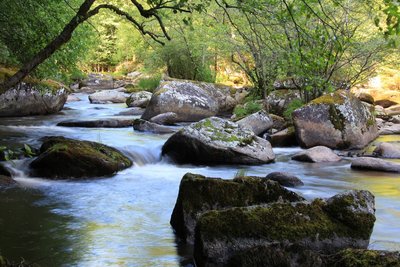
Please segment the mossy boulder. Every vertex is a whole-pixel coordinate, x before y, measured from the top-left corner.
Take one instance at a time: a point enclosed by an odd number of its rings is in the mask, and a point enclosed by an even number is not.
[[[275,158],[273,151],[269,142],[256,136],[253,132],[238,125],[230,121],[215,117],[212,117],[190,125],[183,128],[169,138],[162,148],[162,155],[167,156],[176,162],[182,164],[188,163],[197,164],[263,164],[272,162]]]
[[[294,111],[292,115],[298,141],[302,147],[326,146],[335,149],[356,149],[363,148],[378,136],[378,130],[375,118],[369,109],[358,99],[354,95],[346,91],[340,90],[333,93],[325,95],[314,100],[305,106]]]
[[[113,174],[120,170],[130,167],[132,164],[131,160],[116,149],[99,143],[86,141],[81,141],[60,137],[46,137],[40,149],[40,154],[30,165],[31,171],[30,175],[55,179],[86,178],[95,177],[108,176]]]
[[[341,251],[335,255],[330,257],[327,261],[326,266],[341,267],[391,267],[400,266],[400,252],[396,251],[380,251],[376,250],[354,249],[346,249]]]
[[[67,89],[62,87],[52,87],[49,85],[43,84],[27,83],[23,82],[8,90],[4,93],[0,95],[0,117],[13,117],[35,115],[45,115],[59,112],[63,107],[66,102],[68,95]]]
[[[180,122],[195,122],[208,117],[214,116],[220,113],[233,110],[236,103],[230,95],[230,91],[228,87],[219,86],[215,84],[185,80],[172,80],[162,82],[153,95],[141,119],[148,120],[162,113],[173,112],[177,114],[178,120]]]
[[[327,200],[317,199],[311,202],[283,203],[275,203],[250,207],[208,211],[200,216],[195,231],[194,255],[197,266],[223,266],[234,257],[244,251],[261,246],[272,248],[268,256],[277,260],[282,258],[282,252],[290,251],[295,248],[298,253],[294,253],[291,257],[296,258],[298,254],[306,250],[315,251],[319,253],[330,254],[336,253],[343,249],[350,248],[367,249],[375,220],[374,209],[374,199],[371,193],[364,191],[350,191]],[[289,252],[284,257],[290,256]]]
[[[194,239],[194,231],[198,217],[206,211],[223,209],[230,207],[241,207],[278,201],[287,201],[291,202],[305,200],[300,196],[282,187],[276,182],[258,177],[239,177],[232,180],[225,180],[217,178],[211,178],[189,173],[187,173],[181,180],[178,197],[171,218],[171,224],[177,235],[182,241],[192,243]]]

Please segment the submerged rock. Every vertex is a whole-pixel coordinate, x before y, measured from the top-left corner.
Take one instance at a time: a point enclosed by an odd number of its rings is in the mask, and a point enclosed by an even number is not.
[[[144,109],[140,108],[132,108],[128,109],[117,114],[115,115],[118,116],[135,116],[142,115],[144,113]]]
[[[129,159],[116,149],[99,143],[75,140],[62,137],[46,137],[40,149],[40,154],[30,165],[32,175],[37,176],[55,179],[84,178],[89,177],[98,177],[111,175],[123,169],[129,168],[132,164],[131,160]]]
[[[129,95],[121,91],[121,90],[116,89],[114,90],[105,90],[94,93],[90,95],[89,94],[89,99],[90,103],[95,104],[100,104],[121,103],[125,103]]]
[[[341,160],[341,158],[333,152],[330,148],[322,146],[317,146],[306,150],[302,151],[293,156],[292,159],[298,161],[315,163],[326,162],[336,162]]]
[[[353,160],[351,164],[351,168],[355,169],[368,170],[378,171],[389,172],[400,172],[400,164],[380,159],[368,157],[361,157]]]
[[[135,107],[146,108],[146,107],[150,101],[151,97],[152,97],[152,93],[145,91],[139,91],[141,92],[133,93],[127,98],[126,103],[128,107]]]
[[[252,131],[258,136],[262,134],[268,130],[273,126],[273,121],[269,115],[266,112],[262,110],[248,116],[242,119],[237,122],[241,127],[246,128]]]
[[[20,83],[15,87],[8,90],[4,93],[0,95],[0,117],[8,117],[51,114],[59,112],[63,107],[69,94],[65,88],[59,88],[59,89],[43,86],[45,85],[35,85],[24,83]]]
[[[162,155],[167,156],[178,163],[183,164],[187,163],[200,164],[263,164],[272,162],[275,158],[273,151],[269,142],[256,136],[252,131],[243,128],[237,124],[230,121],[215,117],[212,117],[190,125],[180,130],[168,139],[162,149]]]
[[[294,187],[303,186],[304,184],[299,178],[289,173],[285,172],[272,172],[266,176],[266,179],[272,180],[278,182],[280,185],[288,187]]]
[[[135,119],[133,122],[133,128],[135,131],[144,132],[149,132],[159,134],[164,134],[173,133],[177,131],[178,129],[165,126],[154,123],[140,119]]]
[[[225,180],[217,178],[210,178],[199,175],[188,173],[181,180],[178,197],[171,218],[171,224],[177,235],[182,241],[192,243],[194,239],[194,230],[197,220],[202,213],[209,210],[222,209],[230,207],[241,207],[251,205],[268,203],[278,201],[288,201],[292,202],[305,200],[300,196],[284,188],[277,183],[263,178],[253,177],[241,177],[230,180]]]
[[[326,201],[317,199],[312,202],[282,203],[274,203],[266,205],[241,208],[233,208],[206,212],[199,217],[195,232],[195,242],[194,253],[197,266],[224,266],[236,257],[236,262],[241,253],[261,246],[268,249],[263,254],[250,254],[257,258],[262,256],[265,261],[269,259],[275,262],[296,262],[300,255],[308,250],[318,253],[331,254],[347,248],[367,249],[375,220],[374,199],[372,194],[366,191],[351,191],[345,194],[338,195]],[[265,263],[260,266],[298,266],[296,265],[269,265]]]
[[[128,119],[101,119],[99,120],[75,121],[66,121],[58,123],[57,126],[72,127],[95,128],[120,128],[129,127],[133,125],[133,124],[132,120]]]
[[[350,149],[363,148],[378,136],[378,131],[375,119],[371,112],[362,102],[349,92],[339,90],[334,93],[325,95],[314,100],[305,106],[293,112],[293,119],[296,131],[297,138],[301,146],[307,148],[317,146],[325,146],[336,149]]]
[[[400,144],[392,143],[380,143],[375,149],[373,152],[373,155],[377,157],[387,158],[400,159]]]
[[[154,93],[142,117],[143,120],[148,120],[162,113],[173,112],[177,114],[179,122],[194,122],[209,117],[214,116],[221,112],[232,110],[236,103],[231,104],[230,102],[231,98],[229,89],[225,87],[221,87],[210,83],[197,82],[184,80],[163,81]]]

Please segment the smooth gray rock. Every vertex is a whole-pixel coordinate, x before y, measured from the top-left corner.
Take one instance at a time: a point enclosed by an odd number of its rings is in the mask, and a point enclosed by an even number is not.
[[[269,130],[273,125],[273,121],[269,115],[264,111],[260,111],[246,117],[242,119],[237,122],[241,127],[246,128],[252,131],[258,136]]]
[[[395,124],[391,125],[385,125],[380,129],[379,134],[382,135],[393,135],[400,134],[400,124]]]
[[[298,177],[292,174],[285,172],[272,172],[266,176],[266,179],[272,180],[277,182],[281,185],[287,187],[296,187],[303,186],[304,184]]]
[[[162,125],[174,125],[177,121],[178,123],[178,116],[176,113],[172,112],[168,112],[166,113],[160,114],[150,119],[150,122],[156,123]]]
[[[173,133],[177,131],[178,129],[165,126],[154,123],[140,119],[135,119],[133,122],[133,128],[135,131],[144,132],[149,132],[159,134],[164,134]]]
[[[144,113],[144,109],[140,108],[130,108],[128,109],[118,113],[118,114],[115,115],[117,116],[138,116],[143,114]]]
[[[400,164],[388,161],[381,159],[369,157],[362,157],[352,160],[351,167],[351,168],[356,169],[387,172],[400,172]]]
[[[94,93],[90,95],[89,94],[89,99],[90,103],[95,104],[100,104],[121,103],[125,103],[127,99],[129,96],[129,94],[127,94],[118,89],[113,89],[115,90],[105,90]]]
[[[126,103],[128,107],[135,107],[146,108],[146,107],[150,101],[151,98],[153,94],[149,92],[145,91],[139,91],[141,92],[133,93],[127,98]]]
[[[373,155],[377,157],[387,158],[400,159],[400,144],[392,143],[379,143],[373,152]]]
[[[90,74],[89,74],[87,78],[80,82],[79,86],[80,88],[87,87],[92,89],[92,90],[113,89],[119,87],[119,84],[115,82],[112,76],[110,75],[92,73]]]
[[[317,146],[300,152],[293,156],[292,159],[298,161],[315,163],[326,162],[336,162],[341,160],[341,158],[329,148],[327,147],[321,146]]]

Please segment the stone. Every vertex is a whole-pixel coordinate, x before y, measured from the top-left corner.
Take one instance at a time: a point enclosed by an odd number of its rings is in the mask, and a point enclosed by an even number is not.
[[[400,144],[392,143],[379,143],[373,152],[373,155],[376,157],[389,158],[396,159],[400,159]]]
[[[359,100],[370,104],[374,104],[375,102],[374,98],[373,97],[373,96],[368,93],[364,92],[359,92],[359,93],[355,95]]]
[[[53,179],[71,179],[99,177],[112,175],[119,171],[127,168],[132,165],[132,161],[116,149],[96,142],[82,141],[70,139],[62,137],[46,137],[40,149],[40,154],[35,160],[30,163],[31,175]]]
[[[273,147],[287,147],[298,146],[298,142],[297,141],[295,132],[294,127],[290,127],[278,132],[271,135],[270,136],[270,142]]]
[[[376,171],[389,172],[400,172],[400,164],[388,161],[381,159],[369,157],[360,157],[355,159],[353,159],[351,164],[351,168],[355,169],[366,170]]]
[[[126,103],[128,107],[135,107],[146,108],[146,107],[150,101],[151,98],[153,94],[149,92],[145,91],[139,91],[141,92],[133,93],[127,98]]]
[[[272,129],[274,129],[278,131],[281,131],[287,128],[287,123],[285,119],[284,118],[274,114],[269,114],[269,115],[273,121],[273,124]]]
[[[195,122],[208,117],[214,116],[220,113],[227,112],[233,110],[234,106],[230,97],[230,92],[229,88],[209,83],[189,81],[185,80],[172,80],[162,82],[158,88],[155,91],[142,117],[145,120],[149,120],[153,117],[162,113],[173,112],[177,114],[179,122]]]
[[[380,135],[393,135],[400,134],[400,124],[395,124],[391,125],[386,125],[381,128],[379,132]]]
[[[276,182],[258,177],[238,177],[232,180],[226,180],[218,178],[210,178],[195,174],[187,173],[182,179],[180,184],[178,197],[172,214],[170,223],[174,229],[177,236],[184,242],[193,243],[194,239],[194,230],[198,219],[202,213],[211,210],[218,210],[233,207],[241,207],[258,204],[262,204],[279,201],[287,201],[291,202],[305,200],[300,196],[282,187]]]
[[[375,105],[378,105],[384,108],[385,108],[385,109],[398,104],[398,103],[388,99],[381,99],[383,100],[379,100],[375,101]]]
[[[280,116],[284,116],[284,112],[288,107],[291,102],[295,100],[300,99],[300,92],[297,90],[293,90],[285,89],[283,90],[277,90],[273,91],[268,95],[266,100],[266,104],[269,108],[269,113],[271,113]]]
[[[273,125],[273,121],[265,111],[261,110],[246,117],[236,122],[243,128],[246,128],[254,132],[254,134],[258,136],[269,130]]]
[[[272,172],[266,176],[266,179],[272,180],[277,182],[281,185],[287,187],[296,187],[303,186],[304,184],[299,178],[294,175],[291,174],[286,172]]]
[[[386,113],[390,116],[393,116],[400,115],[400,104],[397,104],[385,109]]]
[[[182,164],[190,163],[195,164],[266,164],[274,161],[275,157],[269,142],[256,136],[252,131],[243,128],[239,125],[233,122],[216,117],[212,117],[190,125],[183,128],[169,138],[162,148],[162,155],[167,156],[177,163]]]
[[[100,104],[121,103],[125,103],[129,96],[130,95],[123,92],[118,89],[114,89],[116,90],[105,90],[97,92],[92,94],[88,96],[90,103],[95,104]]]
[[[69,94],[71,95],[68,95],[66,103],[67,102],[76,102],[81,101],[81,99],[75,95],[73,94]]]
[[[90,74],[89,74],[87,78],[80,82],[79,86],[82,90],[82,87],[86,87],[90,88],[94,90],[111,89],[113,89],[119,87],[117,83],[116,83],[111,75],[110,75],[92,73]]]
[[[115,114],[118,116],[138,116],[143,114],[144,113],[144,109],[140,108],[130,108],[128,109],[123,111],[118,113],[119,114]]]
[[[228,208],[223,210],[214,210],[203,213],[199,218],[195,230],[194,254],[196,266],[225,266],[234,259],[238,260],[237,256],[244,252],[261,246],[268,249],[261,266],[299,266],[297,265],[267,265],[268,259],[272,259],[276,262],[296,262],[300,254],[309,251],[314,253],[333,254],[348,248],[367,249],[375,221],[374,198],[369,191],[358,191],[354,190],[334,197],[325,201],[321,199],[317,199],[311,202],[304,202],[287,203],[277,202],[264,205],[245,207]]]
[[[163,113],[156,116],[150,119],[150,123],[151,122],[162,125],[174,125],[178,120],[178,116],[176,113],[172,112],[166,112],[168,113]]]
[[[167,134],[176,132],[178,129],[165,126],[150,122],[140,119],[135,119],[133,122],[133,128],[135,131],[144,132],[148,132],[158,134]]]
[[[0,117],[12,117],[36,115],[43,115],[57,113],[62,109],[67,99],[68,95],[67,89],[63,87],[57,88],[47,87],[43,85],[36,85],[25,83],[21,83],[16,86],[8,90],[4,93],[0,95]]]
[[[300,152],[293,156],[292,159],[298,161],[315,163],[326,162],[336,162],[341,160],[341,158],[329,148],[327,147],[321,146],[317,146]]]
[[[333,149],[360,149],[366,146],[378,136],[378,129],[376,123],[375,118],[369,109],[351,93],[343,90],[338,91],[325,95],[312,101],[308,104],[294,111],[292,115],[298,141],[301,146],[307,148],[317,146],[326,146]]]
[[[94,128],[119,128],[130,127],[133,125],[133,121],[130,119],[101,119],[97,120],[76,120],[64,121],[57,124],[57,126],[70,127]]]

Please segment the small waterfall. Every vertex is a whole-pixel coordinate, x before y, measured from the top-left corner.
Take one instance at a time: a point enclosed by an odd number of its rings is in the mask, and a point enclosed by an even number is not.
[[[127,157],[131,159],[135,166],[144,166],[144,165],[157,163],[161,161],[161,153],[162,145],[158,145],[150,147],[146,146],[131,146],[125,147],[120,149]]]

